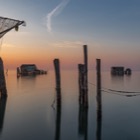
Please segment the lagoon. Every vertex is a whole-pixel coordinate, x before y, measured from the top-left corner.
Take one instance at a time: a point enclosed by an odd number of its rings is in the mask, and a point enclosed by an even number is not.
[[[102,72],[102,86],[104,91],[102,91],[102,102],[101,117],[102,118],[98,119],[97,103],[96,96],[97,92],[96,85],[96,71],[89,71],[88,98],[89,107],[85,110],[81,109],[79,105],[79,96],[78,75],[78,71],[71,70],[66,70],[61,72],[62,81],[61,92],[61,106],[57,110],[56,101],[55,78],[54,71],[49,71],[47,75],[28,76],[17,78],[16,75],[16,71],[9,71],[6,77],[6,81],[8,93],[8,97],[7,100],[1,100],[0,105],[0,140],[46,140],[94,140],[92,139],[101,140],[140,140],[140,134],[139,132],[140,128],[140,98],[139,93],[119,93],[111,91],[109,92],[104,92],[110,89],[124,91],[131,91],[140,92],[140,72],[138,71],[132,72],[131,76],[123,75],[125,76],[111,76],[110,72],[106,71]],[[137,96],[124,96],[128,94],[135,95]]]

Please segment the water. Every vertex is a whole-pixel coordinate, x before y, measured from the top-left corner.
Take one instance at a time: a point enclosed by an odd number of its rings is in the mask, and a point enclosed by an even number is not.
[[[16,78],[16,71],[9,71],[6,77],[7,88],[8,92],[8,97],[6,101],[5,100],[0,102],[0,140],[46,140],[94,140],[92,139],[101,140],[140,140],[140,134],[139,132],[140,128],[140,109],[139,111],[140,103],[140,96],[127,97],[118,95],[113,92],[108,93],[102,91],[102,96],[101,109],[102,110],[98,111],[98,104],[96,100],[96,86],[92,85],[96,83],[96,74],[93,70],[89,72],[89,82],[93,84],[88,84],[89,90],[88,89],[89,99],[89,105],[88,109],[83,109],[79,107],[79,102],[78,75],[77,71],[65,71],[61,72],[62,76],[61,103],[57,109],[56,104],[55,75],[53,71],[49,71],[48,75],[41,75],[33,77],[34,76]],[[118,90],[133,91],[140,91],[140,72],[133,72],[131,76],[117,77],[111,77],[110,72],[102,72],[102,87]],[[123,95],[126,93],[120,93]]]

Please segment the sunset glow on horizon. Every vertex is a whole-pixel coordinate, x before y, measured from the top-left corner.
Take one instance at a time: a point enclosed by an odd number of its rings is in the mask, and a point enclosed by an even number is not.
[[[136,0],[125,0],[123,1],[119,0],[115,1],[109,0],[102,1],[90,0],[50,0],[11,0],[5,0],[1,2],[0,9],[1,16],[6,17],[12,18],[20,20],[25,20],[28,26],[24,27],[20,26],[18,32],[13,30],[7,33],[0,41],[2,43],[0,53],[3,59],[4,63],[6,69],[15,69],[22,64],[36,64],[39,68],[46,69],[53,69],[53,61],[56,57],[60,59],[62,69],[77,69],[77,64],[83,63],[83,45],[88,45],[89,63],[89,69],[95,69],[95,63],[96,58],[100,58],[102,61],[102,70],[109,70],[111,66],[120,66],[129,67],[135,70],[140,70],[140,54],[139,56],[140,48],[140,39],[139,41],[140,34],[140,30],[139,26],[140,20],[139,16],[140,12],[139,6],[140,2]]]

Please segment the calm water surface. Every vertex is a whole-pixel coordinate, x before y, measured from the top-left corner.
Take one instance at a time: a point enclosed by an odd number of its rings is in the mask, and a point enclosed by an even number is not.
[[[61,100],[61,104],[58,109],[56,105],[55,75],[53,71],[49,71],[47,75],[32,76],[16,78],[16,71],[9,71],[8,76],[6,76],[6,80],[8,93],[8,97],[6,101],[1,99],[0,106],[0,140],[95,140],[140,140],[140,95],[129,97],[125,97],[126,93],[121,93],[121,95],[118,95],[114,92],[106,92],[102,91],[102,96],[101,109],[102,110],[98,111],[98,104],[96,100],[97,89],[95,85],[96,83],[96,74],[93,70],[89,72],[89,88],[88,92],[89,98],[89,107],[86,109],[82,109],[79,105],[79,99],[78,76],[77,71],[65,71],[61,72],[62,77]],[[131,76],[117,77],[119,76],[111,77],[110,72],[102,72],[102,87],[108,91],[106,88],[117,90],[128,91],[140,91],[140,72],[133,72]],[[132,93],[133,96],[136,93]]]

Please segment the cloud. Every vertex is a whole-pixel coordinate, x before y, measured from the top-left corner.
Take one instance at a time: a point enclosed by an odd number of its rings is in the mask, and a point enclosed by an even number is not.
[[[5,48],[15,48],[16,46],[17,45],[11,44],[5,44],[5,42],[2,46]]]
[[[69,48],[73,48],[78,47],[83,45],[83,42],[81,41],[61,41],[57,42],[54,42],[50,44],[54,47],[62,47],[60,48],[64,47],[67,48],[65,47]]]
[[[48,12],[46,19],[47,17],[47,21],[46,26],[47,26],[48,32],[52,32],[52,17],[55,16],[59,15],[63,10],[66,6],[68,4],[69,0],[63,0],[60,4],[55,7],[49,14]]]

